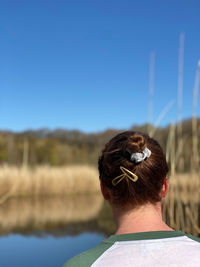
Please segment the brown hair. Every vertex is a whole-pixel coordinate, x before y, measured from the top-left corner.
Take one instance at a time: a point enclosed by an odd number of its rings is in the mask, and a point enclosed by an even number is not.
[[[144,133],[131,131],[127,131],[117,135],[108,142],[103,150],[98,162],[99,174],[100,180],[109,188],[112,195],[112,199],[113,203],[121,206],[128,205],[137,206],[149,202],[154,203],[161,200],[160,194],[164,180],[168,171],[168,167],[165,156],[158,142]],[[116,177],[122,174],[120,167],[121,165],[138,176],[138,180],[134,182],[127,178],[124,179],[115,186],[112,184],[112,180]],[[131,159],[131,153],[139,152],[141,153],[146,147],[151,151],[151,155],[140,163],[134,163]]]

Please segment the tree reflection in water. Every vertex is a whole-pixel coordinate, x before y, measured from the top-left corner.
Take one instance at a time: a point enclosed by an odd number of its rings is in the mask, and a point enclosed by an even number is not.
[[[103,227],[101,227],[101,220],[98,219],[98,216],[101,212],[103,205],[103,197],[99,194],[92,194],[90,195],[76,195],[68,197],[55,197],[13,198],[9,199],[0,205],[0,235],[6,235],[12,233],[17,233],[25,235],[31,235],[42,236],[49,234],[54,236],[75,235],[84,232],[99,232],[103,233]]]
[[[107,202],[104,202],[102,196],[99,194],[91,194],[87,195],[76,195],[68,197],[55,197],[13,198],[9,199],[0,205],[0,236],[16,233],[24,235],[34,235],[40,237],[51,235],[55,237],[58,237],[70,235],[77,235],[86,232],[100,233],[108,236],[114,232],[115,228],[110,208]],[[199,214],[200,206],[199,202],[194,193],[183,192],[187,198],[183,198],[180,194],[175,194],[172,186],[169,195],[163,202],[163,216],[165,221],[172,227],[177,230],[181,230],[187,233],[191,233],[196,236],[199,236],[199,229],[200,219]]]

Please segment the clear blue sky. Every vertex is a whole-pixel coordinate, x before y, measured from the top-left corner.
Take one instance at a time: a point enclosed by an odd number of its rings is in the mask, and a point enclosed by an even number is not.
[[[153,120],[154,124],[162,109],[172,100],[176,101],[173,106],[162,121],[161,126],[177,120],[177,86],[179,37],[181,31],[185,33],[184,73],[183,90],[183,118],[192,117],[192,94],[197,63],[200,58],[200,0],[194,0],[188,1],[170,0],[142,0],[138,1],[130,0],[46,0],[13,1],[3,0],[0,3],[0,31],[1,35],[0,52],[0,129],[10,129],[16,131],[46,127],[53,129],[58,127],[82,130],[86,132],[93,132],[112,127],[117,128],[128,128],[135,124],[142,124],[148,121],[149,83],[149,60],[151,51],[155,51],[155,86]],[[198,116],[200,116],[200,107],[198,107]]]

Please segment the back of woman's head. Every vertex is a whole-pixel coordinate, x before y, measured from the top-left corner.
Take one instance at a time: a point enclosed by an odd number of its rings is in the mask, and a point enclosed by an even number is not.
[[[122,206],[127,205],[136,206],[144,204],[149,202],[154,203],[161,200],[160,194],[164,180],[168,172],[168,168],[164,154],[158,142],[147,135],[142,133],[131,131],[127,131],[117,135],[108,142],[102,152],[102,154],[99,158],[99,173],[100,179],[104,185],[110,189],[113,203]],[[130,173],[126,171],[132,171],[133,175],[121,175]],[[132,177],[137,179],[128,179]],[[139,155],[140,159],[136,159]],[[113,182],[117,179],[117,182]]]

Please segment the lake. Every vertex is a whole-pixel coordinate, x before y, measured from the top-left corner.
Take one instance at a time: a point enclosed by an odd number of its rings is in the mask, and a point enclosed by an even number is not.
[[[91,248],[101,242],[104,238],[104,234],[92,233],[88,233],[86,232],[75,236],[53,237],[55,236],[47,235],[42,237],[36,236],[25,236],[17,234],[12,234],[5,237],[0,237],[0,247],[1,253],[0,266],[5,267],[9,267],[13,266],[18,267],[36,267],[41,266],[52,267],[61,266],[69,259],[73,256],[83,251]]]
[[[0,205],[0,249],[1,253],[0,262],[0,266],[5,267],[18,266],[23,267],[27,266],[32,267],[41,266],[52,267],[61,266],[70,258],[77,254],[93,247],[101,242],[109,233],[109,229],[113,229],[113,222],[106,223],[108,219],[104,220],[104,212],[107,212],[102,199],[101,195],[92,195],[86,196],[64,197],[53,197],[49,198],[45,197],[29,198],[17,198],[9,199]]]

